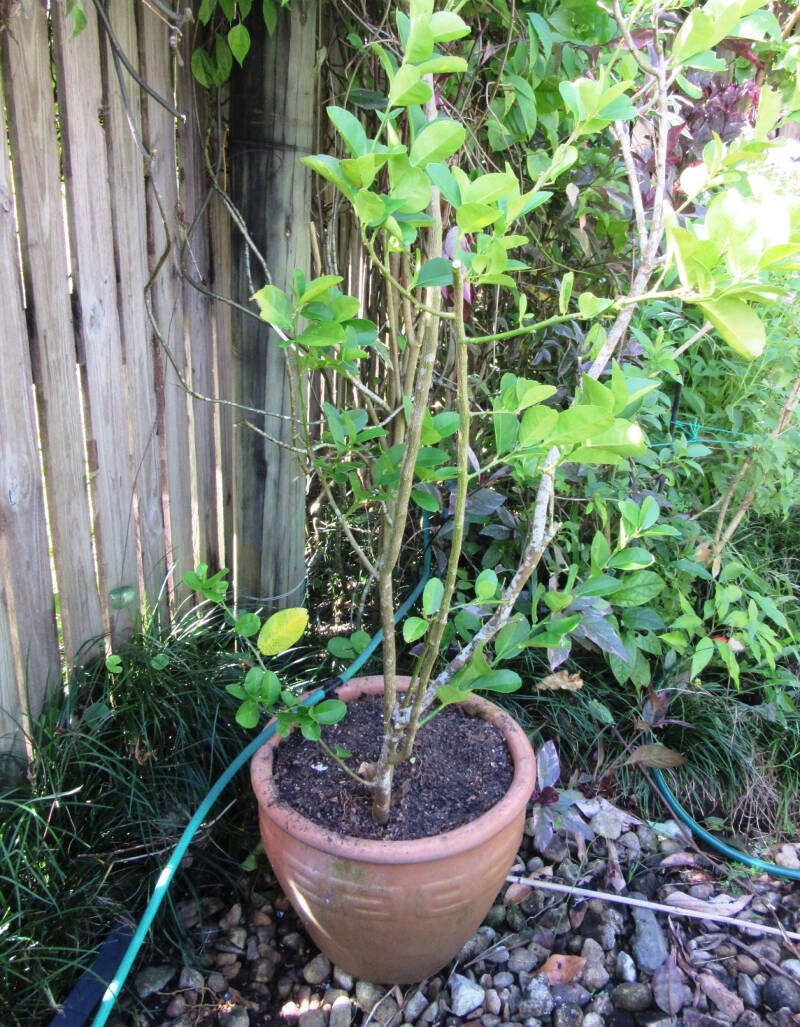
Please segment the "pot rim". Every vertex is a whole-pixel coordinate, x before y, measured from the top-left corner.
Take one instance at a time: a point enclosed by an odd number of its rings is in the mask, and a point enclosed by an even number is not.
[[[312,822],[302,814],[281,802],[275,789],[272,774],[273,753],[282,740],[276,734],[257,751],[251,763],[251,779],[260,809],[276,826],[295,838],[336,857],[372,863],[423,862],[445,858],[475,849],[514,821],[525,809],[534,789],[536,777],[535,757],[527,735],[511,715],[486,699],[473,695],[462,704],[465,709],[481,715],[495,724],[502,733],[514,766],[512,782],[502,799],[480,816],[464,825],[446,832],[418,839],[384,841],[337,834]],[[362,694],[381,694],[383,676],[374,675],[352,679],[335,691],[340,698],[350,699]],[[409,679],[397,676],[398,685],[408,684]]]

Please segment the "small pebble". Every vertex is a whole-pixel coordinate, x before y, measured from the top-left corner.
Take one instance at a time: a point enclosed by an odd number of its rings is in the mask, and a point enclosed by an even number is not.
[[[305,981],[312,986],[319,985],[328,980],[331,972],[331,963],[321,952],[303,967],[302,974]]]
[[[611,996],[614,1007],[631,1012],[639,1012],[648,1009],[652,1002],[652,993],[650,985],[640,982],[618,984],[613,990]]]
[[[462,1017],[476,1009],[483,1004],[485,996],[484,989],[467,977],[457,973],[452,975],[450,982],[450,993],[451,997],[450,1008],[455,1016]]]
[[[615,970],[617,979],[623,982],[634,982],[637,978],[637,972],[635,963],[633,959],[627,952],[620,950],[617,955],[616,959]]]

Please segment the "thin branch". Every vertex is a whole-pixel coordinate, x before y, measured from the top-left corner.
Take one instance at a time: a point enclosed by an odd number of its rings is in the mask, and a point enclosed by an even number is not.
[[[630,136],[627,123],[618,120],[612,130],[619,143],[627,176],[635,215],[640,252],[644,253],[647,243],[647,232],[641,190],[633,159]]]
[[[592,899],[639,908],[643,908],[676,916],[729,924],[746,930],[755,931],[790,939],[800,941],[800,934],[776,928],[760,923],[710,912],[687,909],[666,904],[647,901],[624,896],[566,885],[510,874],[506,879],[507,883],[521,884],[545,891],[577,896],[583,898]]]
[[[713,326],[710,321],[706,321],[689,339],[679,346],[672,356],[672,359],[676,359],[680,356],[699,340],[710,332]]]

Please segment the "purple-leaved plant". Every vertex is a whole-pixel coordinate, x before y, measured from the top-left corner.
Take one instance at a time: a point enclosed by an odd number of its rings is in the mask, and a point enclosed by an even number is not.
[[[564,829],[589,841],[593,836],[593,830],[583,819],[574,805],[584,797],[579,791],[568,789],[560,792],[554,787],[560,776],[560,760],[554,743],[551,739],[541,747],[537,756],[537,788],[532,799],[533,807],[531,817],[534,843],[539,852],[544,852],[557,829]]]

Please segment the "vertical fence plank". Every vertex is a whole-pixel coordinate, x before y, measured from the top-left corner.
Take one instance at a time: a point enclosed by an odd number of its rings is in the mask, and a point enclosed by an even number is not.
[[[91,541],[89,508],[85,472],[81,400],[78,386],[72,312],[70,302],[46,15],[44,5],[35,3],[26,18],[15,20],[15,31],[0,33],[11,148],[19,209],[21,246],[26,275],[26,298],[35,326],[33,332],[35,374],[51,527],[66,657],[69,663],[80,646],[103,631]]]
[[[179,127],[180,191],[183,223],[181,234],[181,261],[184,273],[183,294],[186,350],[190,361],[192,388],[198,395],[215,397],[211,299],[188,281],[187,277],[209,292],[210,276],[208,189],[202,142],[208,103],[196,84],[190,68],[193,40],[191,34],[187,34],[183,51],[183,66],[178,69],[177,90],[178,106],[186,115],[186,121]],[[213,568],[220,566],[215,430],[215,404],[207,400],[192,398],[190,402],[192,411],[198,515],[198,533],[197,546],[200,558]]]
[[[124,96],[116,71],[111,44],[106,37],[102,48],[108,165],[112,184],[111,211],[128,402],[130,446],[135,487],[137,536],[140,565],[142,602],[152,606],[160,592],[167,571],[158,438],[152,333],[145,305],[145,289],[148,278],[147,225],[143,155],[135,137],[141,133],[141,105],[138,85],[123,71]],[[108,0],[106,11],[116,42],[135,66],[137,62],[138,40],[134,5],[127,0]]]
[[[3,298],[2,372],[0,376],[0,751],[21,748],[26,725],[26,706],[36,716],[49,685],[57,683],[59,665],[43,491],[41,479],[26,322],[23,307],[10,166],[8,162],[8,145],[4,119],[0,126],[0,294]]]
[[[108,594],[124,586],[137,586],[136,545],[124,375],[112,233],[110,229],[111,204],[103,110],[103,97],[97,17],[94,7],[86,6],[86,25],[81,33],[72,39],[73,25],[58,3],[52,9],[63,162],[74,282],[79,314],[80,353],[86,385],[86,423],[95,523],[95,542],[102,604],[109,603],[109,620],[114,640],[131,626],[131,609],[114,609]]]
[[[215,414],[216,447],[218,455],[217,472],[220,519],[220,562],[230,568],[233,560],[233,411],[230,405],[218,405]],[[224,201],[219,195],[214,195],[210,211],[212,289],[218,295],[229,296],[231,288],[231,223]],[[230,401],[233,395],[231,329],[231,308],[226,302],[216,301],[212,324],[214,343],[215,395]],[[224,189],[228,183],[222,183]]]
[[[277,31],[271,39],[264,38],[263,27],[253,34],[251,56],[234,80],[231,111],[232,141],[232,192],[255,241],[266,257],[275,285],[290,290],[295,266],[308,273],[311,259],[308,226],[310,210],[310,176],[298,158],[311,152],[313,138],[314,68],[317,0],[309,0],[279,12]],[[260,437],[244,427],[236,432],[235,470],[236,564],[238,593],[271,600],[280,606],[300,604],[304,593],[305,481],[296,456],[286,446],[292,442],[290,397],[282,349],[275,345],[268,328],[238,314],[234,318],[234,342],[240,403],[267,411],[264,419],[250,418],[278,443]],[[234,254],[234,297],[247,305],[250,292],[242,243],[238,239]]]
[[[179,602],[189,595],[180,577],[194,564],[192,519],[197,513],[193,507],[191,486],[189,412],[187,396],[180,379],[186,380],[189,368],[184,343],[182,288],[179,266],[179,238],[177,228],[177,184],[174,116],[149,94],[144,100],[145,144],[153,159],[147,198],[151,267],[155,275],[151,291],[153,313],[162,339],[155,357],[157,401],[163,403],[164,434],[162,456],[168,490],[167,538],[171,585],[175,600]],[[155,92],[167,100],[172,99],[172,61],[167,27],[149,6],[137,5],[139,18],[141,66],[142,75]]]

